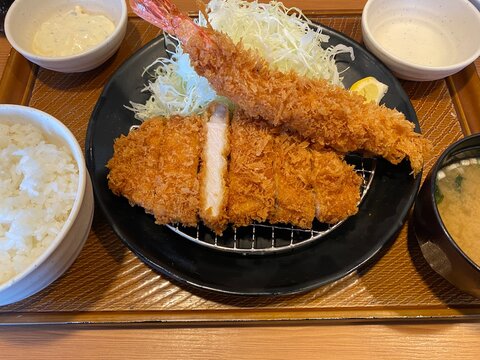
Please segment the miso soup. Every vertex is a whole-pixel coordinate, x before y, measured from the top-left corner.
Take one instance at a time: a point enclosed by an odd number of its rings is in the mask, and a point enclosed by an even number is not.
[[[448,232],[457,244],[470,259],[480,266],[480,159],[474,158],[469,158],[447,166],[438,172],[436,182],[435,197],[438,209],[442,220]]]

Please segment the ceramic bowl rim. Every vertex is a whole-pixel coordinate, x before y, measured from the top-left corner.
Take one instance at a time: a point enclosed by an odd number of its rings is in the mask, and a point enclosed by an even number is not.
[[[466,59],[450,65],[442,66],[432,66],[417,64],[407,61],[393,54],[380,45],[374,36],[369,26],[367,19],[369,15],[369,10],[375,0],[368,0],[362,12],[361,23],[363,31],[367,34],[369,40],[381,54],[397,64],[406,67],[408,67],[413,70],[443,73],[459,71],[473,62],[480,56],[480,46],[475,50],[473,54]],[[474,13],[478,20],[479,25],[480,23],[480,13],[474,5],[467,0],[455,0],[455,1],[464,3]]]
[[[37,258],[23,270],[5,282],[0,283],[0,293],[26,278],[48,258],[57,248],[69,232],[78,217],[84,198],[86,191],[86,178],[88,175],[82,151],[78,142],[73,134],[63,123],[53,116],[36,108],[20,105],[4,104],[0,104],[0,112],[4,109],[11,109],[15,111],[22,111],[29,118],[38,115],[48,118],[49,122],[56,124],[63,132],[60,138],[68,141],[70,145],[66,146],[73,157],[78,169],[78,182],[75,199],[69,214],[59,233]],[[34,124],[37,128],[41,127],[35,123]]]
[[[15,49],[34,63],[41,62],[47,62],[52,64],[56,64],[68,61],[77,61],[75,60],[86,58],[112,43],[112,39],[116,38],[123,32],[128,20],[128,12],[126,2],[125,0],[118,0],[121,7],[121,12],[119,20],[115,27],[114,31],[105,39],[93,47],[83,52],[74,55],[56,56],[49,56],[37,55],[21,46],[16,41],[10,30],[11,26],[15,19],[14,17],[16,8],[21,1],[30,1],[28,0],[17,0],[10,7],[5,17],[4,29],[6,38]]]

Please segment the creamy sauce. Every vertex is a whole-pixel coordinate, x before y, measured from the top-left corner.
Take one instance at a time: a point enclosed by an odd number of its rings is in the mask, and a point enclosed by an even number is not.
[[[39,55],[48,56],[67,56],[82,53],[94,47],[108,37],[114,31],[115,27],[114,23],[104,15],[87,13],[81,6],[76,6],[73,10],[60,14],[56,14],[43,23],[35,35],[32,46],[35,53]]]
[[[387,21],[380,25],[375,31],[374,35],[380,45],[393,55],[406,61],[425,66],[447,66],[453,63],[456,58],[451,46],[446,44],[451,41],[446,34],[431,26],[428,22],[412,19],[400,19],[396,21]]]
[[[447,230],[457,244],[471,260],[480,266],[480,159],[473,158],[462,160],[461,162],[452,164],[441,170],[438,174],[436,184],[436,196],[437,205],[441,218]]]

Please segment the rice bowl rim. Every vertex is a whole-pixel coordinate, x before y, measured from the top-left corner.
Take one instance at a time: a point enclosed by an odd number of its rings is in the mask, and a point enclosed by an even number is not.
[[[61,139],[63,144],[68,150],[73,157],[78,169],[78,181],[75,199],[69,214],[60,231],[57,235],[42,253],[28,266],[23,270],[5,282],[0,284],[0,293],[9,287],[25,278],[44,262],[55,250],[69,232],[80,210],[83,200],[86,188],[86,166],[84,160],[82,151],[78,142],[72,132],[59,120],[53,116],[45,112],[35,108],[21,105],[5,104],[0,104],[0,122],[10,124],[16,123],[31,124],[40,130],[43,135],[49,135],[53,138]],[[46,124],[52,124],[54,130],[60,130],[50,134],[45,127]],[[22,119],[14,119],[19,113],[24,115]],[[11,116],[5,121],[4,116]]]

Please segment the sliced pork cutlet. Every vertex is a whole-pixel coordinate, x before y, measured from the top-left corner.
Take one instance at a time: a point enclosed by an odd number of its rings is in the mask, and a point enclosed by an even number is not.
[[[274,151],[275,207],[273,211],[269,216],[270,223],[279,223],[290,224],[302,228],[311,228],[315,215],[315,206],[314,195],[311,184],[310,179],[312,167],[311,160],[312,157],[308,142],[302,141],[296,136],[285,133],[280,133],[274,137]]]
[[[233,116],[231,127],[231,145],[229,171],[228,175],[229,183],[228,206],[228,215],[230,222],[237,226],[246,226],[254,221],[264,222],[275,206],[275,188],[273,167],[274,155],[273,147],[275,142],[269,126],[264,122],[255,120],[248,117],[240,110],[236,110]]]
[[[126,197],[132,206],[138,205],[144,208],[147,213],[152,213],[155,206],[155,181],[158,171],[158,151],[159,147],[158,143],[163,139],[159,136],[163,133],[163,122],[159,119],[146,120],[139,129],[131,132],[126,136],[122,135],[115,140],[113,157],[107,162],[107,168],[110,170],[107,176],[108,181],[108,185],[114,194]]]
[[[116,194],[125,196],[132,204],[136,204],[145,208],[146,212],[153,214],[157,224],[178,223],[188,226],[196,226],[199,203],[199,188],[198,173],[200,154],[203,143],[203,119],[198,116],[191,116],[185,117],[173,116],[169,118],[156,118],[145,121],[138,129],[116,140],[114,147],[114,155],[107,166],[110,170],[108,177],[110,189]]]
[[[208,121],[205,126],[205,140],[203,148],[200,175],[200,216],[204,223],[218,235],[221,235],[228,223],[227,209],[228,195],[227,183],[228,169],[228,159],[230,148],[229,112],[227,106],[220,104],[213,104],[207,113]]]
[[[312,185],[315,196],[315,200],[316,218],[321,222],[332,224],[336,223],[348,217],[357,213],[360,199],[360,186],[362,182],[362,177],[355,172],[353,166],[349,165],[344,161],[342,156],[333,151],[325,150],[312,150]]]

